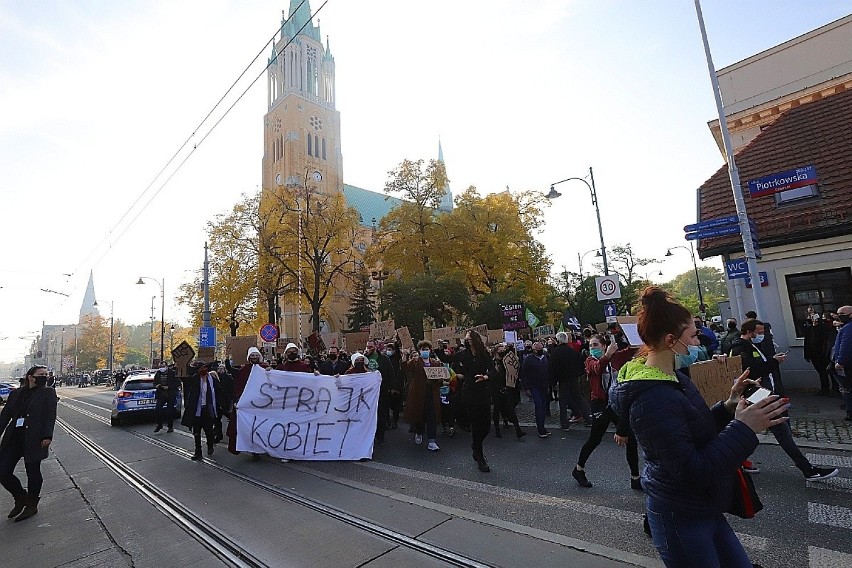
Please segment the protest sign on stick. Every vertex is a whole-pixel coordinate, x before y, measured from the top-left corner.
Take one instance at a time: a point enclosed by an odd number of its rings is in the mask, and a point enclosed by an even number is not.
[[[450,378],[449,369],[443,366],[437,366],[433,367],[424,367],[425,374],[428,380],[447,380]]]
[[[175,364],[178,377],[188,377],[188,372],[187,367],[189,363],[195,356],[195,351],[188,342],[184,340],[175,348],[171,350],[173,360]]]
[[[728,399],[734,380],[742,374],[741,356],[727,357],[724,362],[714,361],[705,361],[693,364],[689,368],[690,378],[696,386],[707,404],[712,407],[717,402]]]
[[[370,324],[370,336],[377,339],[389,339],[393,337],[395,329],[395,325],[394,320],[388,320],[386,321],[378,322]]]
[[[226,337],[225,343],[226,347],[226,356],[230,357],[234,365],[244,365],[247,361],[247,355],[249,347],[257,347],[257,336],[252,335],[250,336],[242,336]]]
[[[401,345],[402,349],[414,350],[415,346],[408,327],[403,327],[396,330],[396,333],[400,340]]]

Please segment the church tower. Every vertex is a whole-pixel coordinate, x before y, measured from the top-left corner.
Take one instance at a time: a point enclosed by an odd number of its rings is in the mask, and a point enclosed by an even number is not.
[[[323,45],[319,27],[311,19],[310,2],[298,0],[290,0],[289,15],[283,12],[280,33],[269,59],[268,78],[268,111],[264,118],[264,146],[262,186],[265,190],[280,187],[304,187],[306,176],[310,185],[325,193],[343,191],[342,158],[340,143],[340,114],[335,107],[335,64],[328,41]]]
[[[79,321],[82,322],[86,316],[98,316],[100,315],[96,306],[96,300],[93,279],[93,272],[91,271],[79,313]]]

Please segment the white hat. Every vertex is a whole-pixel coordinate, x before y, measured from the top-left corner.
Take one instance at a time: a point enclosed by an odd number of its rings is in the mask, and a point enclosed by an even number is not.
[[[357,352],[356,352],[351,355],[351,363],[354,367],[356,360],[360,358],[364,358],[365,360],[365,355],[361,353]]]
[[[298,353],[298,351],[299,349],[297,345],[291,342],[289,343],[288,343],[285,349],[285,353],[292,348],[292,349],[296,349]]]
[[[249,348],[247,352],[247,357],[252,355],[253,354],[261,355],[261,353],[257,347],[249,347]]]

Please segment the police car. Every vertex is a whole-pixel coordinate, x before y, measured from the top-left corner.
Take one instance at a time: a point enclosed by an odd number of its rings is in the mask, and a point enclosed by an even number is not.
[[[113,401],[110,420],[111,426],[119,426],[122,420],[129,416],[142,416],[146,415],[153,416],[156,406],[156,391],[154,385],[155,370],[145,370],[143,371],[134,371],[125,379],[120,388],[115,394]],[[175,408],[179,417],[182,406],[182,396],[180,390],[178,390]]]
[[[17,383],[6,381],[2,381],[0,384],[0,404],[4,404],[8,399],[9,395],[18,387]]]

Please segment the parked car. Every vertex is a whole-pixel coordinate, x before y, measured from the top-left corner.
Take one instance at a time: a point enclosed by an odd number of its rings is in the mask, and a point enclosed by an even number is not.
[[[154,385],[154,370],[143,370],[141,371],[131,371],[129,376],[125,379],[120,388],[115,394],[113,401],[110,420],[111,426],[119,426],[124,419],[130,416],[144,416],[153,417],[156,404],[156,395]],[[176,407],[176,417],[180,417],[182,406],[182,394],[179,389],[177,394]]]
[[[10,381],[2,381],[0,384],[0,404],[5,404],[11,392],[18,388],[19,383]]]

